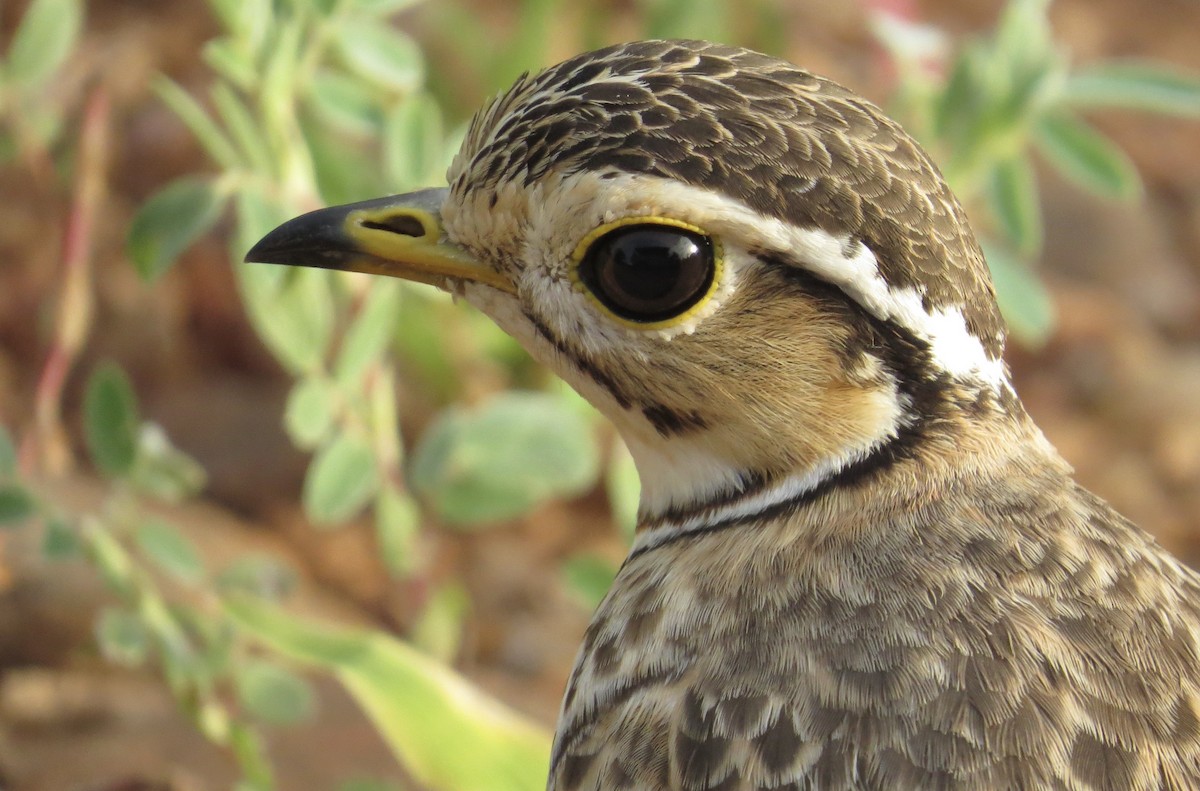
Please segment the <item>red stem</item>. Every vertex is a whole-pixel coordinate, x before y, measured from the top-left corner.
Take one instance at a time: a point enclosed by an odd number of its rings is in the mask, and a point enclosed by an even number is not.
[[[105,192],[108,132],[111,105],[106,89],[99,85],[90,94],[84,109],[80,133],[78,167],[70,210],[66,219],[62,245],[62,268],[63,282],[55,325],[55,334],[35,391],[35,424],[33,430],[25,435],[21,444],[20,461],[22,472],[28,474],[38,467],[47,472],[63,472],[71,463],[61,420],[62,394],[66,379],[82,348],[89,330],[92,309],[91,270],[96,212]]]

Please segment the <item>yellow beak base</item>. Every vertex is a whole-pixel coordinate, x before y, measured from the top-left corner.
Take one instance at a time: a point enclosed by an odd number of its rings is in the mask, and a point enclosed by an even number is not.
[[[488,268],[466,250],[445,240],[439,211],[448,191],[440,188],[320,209],[289,220],[266,235],[245,256],[246,263],[269,263],[322,268],[389,276],[430,284],[446,290],[464,282],[481,283],[509,293],[514,293],[513,285],[493,269]]]

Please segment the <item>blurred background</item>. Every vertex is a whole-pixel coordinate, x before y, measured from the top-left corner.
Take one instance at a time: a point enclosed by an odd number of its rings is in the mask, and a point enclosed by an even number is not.
[[[897,115],[940,161],[983,239],[1014,336],[1008,357],[1027,407],[1082,480],[1191,564],[1200,558],[1200,5],[1191,0],[1133,4],[1119,0],[864,0],[860,2],[619,0],[216,0],[175,4],[137,0],[38,0],[0,4],[0,789],[35,791],[246,788],[370,790],[469,787],[438,755],[466,765],[482,754],[466,731],[519,733],[522,768],[470,788],[537,788],[546,740],[577,644],[628,543],[638,489],[628,458],[602,420],[483,318],[421,287],[342,274],[242,266],[241,253],[276,222],[313,207],[439,184],[472,110],[520,74],[601,44],[650,36],[706,37],[769,51],[848,85]],[[461,681],[480,688],[518,712],[511,721],[407,699],[413,688],[442,693]],[[340,653],[281,637],[288,618],[357,628]],[[356,659],[385,634],[398,639],[382,674]],[[416,734],[427,726],[465,735],[424,744]],[[405,672],[415,681],[399,693],[386,686]],[[338,670],[356,698],[314,664]]]

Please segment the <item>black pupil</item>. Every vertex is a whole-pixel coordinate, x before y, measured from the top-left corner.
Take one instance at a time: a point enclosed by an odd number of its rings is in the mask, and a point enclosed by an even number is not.
[[[714,275],[714,255],[712,241],[704,235],[676,227],[657,225],[636,225],[619,228],[598,239],[587,251],[580,265],[580,278],[606,306],[620,317],[641,322],[660,321],[680,315],[696,304],[708,291]]]

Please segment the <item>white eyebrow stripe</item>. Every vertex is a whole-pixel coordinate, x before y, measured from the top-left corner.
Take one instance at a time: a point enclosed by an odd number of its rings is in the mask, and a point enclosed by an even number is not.
[[[821,279],[836,286],[876,318],[898,324],[929,345],[931,361],[942,371],[958,378],[978,381],[996,390],[1011,387],[1004,359],[991,356],[980,338],[970,331],[962,307],[951,304],[926,310],[922,292],[912,287],[893,287],[882,277],[876,253],[865,243],[848,235],[837,236],[819,228],[802,228],[755,211],[742,202],[715,191],[654,176],[619,173],[609,181],[610,188],[638,196],[639,205],[670,207],[677,216],[681,207],[686,207],[689,217],[676,217],[695,222],[711,233],[737,238],[741,244],[784,255]],[[595,173],[580,174],[572,178],[597,178]]]

